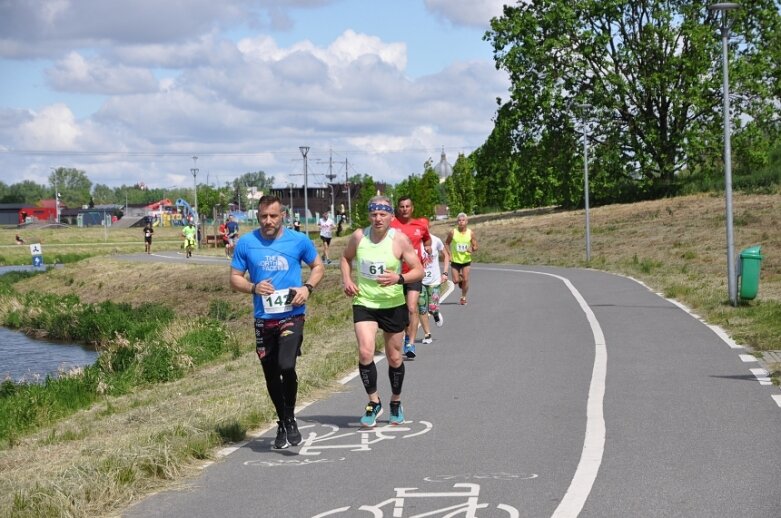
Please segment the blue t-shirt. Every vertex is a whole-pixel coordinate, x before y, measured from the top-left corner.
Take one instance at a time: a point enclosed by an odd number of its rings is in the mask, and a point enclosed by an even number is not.
[[[237,222],[233,220],[229,220],[226,226],[227,228],[227,232],[229,236],[239,232],[239,226]]]
[[[245,272],[249,271],[250,282],[256,283],[269,279],[276,290],[284,290],[302,285],[302,274],[301,261],[309,265],[316,260],[318,254],[313,242],[305,235],[283,229],[276,239],[270,240],[263,238],[258,229],[240,237],[236,246],[230,268]],[[274,296],[264,304],[264,297],[253,295],[255,318],[270,319],[281,319],[305,313],[305,306],[294,306],[288,311],[268,313],[267,308],[274,302]]]

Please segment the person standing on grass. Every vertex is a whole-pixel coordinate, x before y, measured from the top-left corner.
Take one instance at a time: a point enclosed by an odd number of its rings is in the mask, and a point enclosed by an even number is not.
[[[467,228],[468,218],[464,212],[458,214],[457,219],[457,227],[450,231],[446,239],[446,245],[450,247],[453,282],[461,288],[461,296],[459,304],[463,305],[467,305],[467,295],[469,288],[469,284],[472,255],[478,248],[477,242],[473,231]]]
[[[254,304],[256,351],[265,377],[267,389],[278,416],[278,428],[273,447],[278,450],[300,444],[301,438],[295,417],[298,383],[296,368],[297,357],[301,355],[306,306],[309,297],[324,275],[324,266],[312,241],[301,234],[284,228],[282,204],[278,197],[266,195],[260,198],[258,208],[259,228],[241,237],[235,247],[231,264],[230,285],[233,290],[251,294]],[[310,269],[308,279],[303,284],[301,262],[306,263]],[[249,279],[244,277],[248,271]]]
[[[325,210],[318,222],[318,226],[320,231],[320,237],[323,244],[323,253],[322,257],[326,264],[331,264],[329,253],[330,243],[332,239],[332,233],[335,226],[334,222],[329,216],[329,211]]]
[[[345,295],[353,298],[353,316],[355,333],[358,344],[359,372],[369,401],[360,420],[364,427],[374,427],[383,410],[377,387],[377,370],[374,360],[375,340],[378,329],[382,329],[392,395],[390,399],[390,424],[397,425],[404,422],[404,415],[401,399],[402,388],[405,372],[402,351],[402,340],[409,317],[403,287],[409,283],[419,283],[423,276],[423,268],[411,243],[404,233],[389,227],[393,216],[393,208],[388,197],[375,195],[368,204],[370,226],[353,232],[350,236],[341,259],[340,266]],[[406,273],[401,273],[402,259],[408,266]],[[352,280],[353,267],[357,268],[357,281]]]
[[[143,231],[145,246],[145,252],[150,255],[151,253],[152,236],[154,232],[151,222],[147,219],[146,225],[144,226]]]
[[[398,199],[396,216],[391,223],[391,227],[400,230],[409,238],[421,264],[425,265],[423,253],[431,255],[431,239],[429,233],[429,224],[426,218],[413,218],[414,206],[410,196],[404,196]],[[409,322],[404,339],[403,352],[409,358],[414,358],[416,354],[414,340],[419,323],[418,308],[418,303],[422,286],[422,282],[409,282],[404,287],[405,296],[409,315]],[[402,274],[408,273],[409,266],[405,262],[402,266]]]
[[[425,271],[422,283],[422,290],[420,294],[418,307],[420,316],[420,323],[424,333],[421,344],[432,344],[432,339],[428,315],[431,314],[437,327],[443,327],[444,318],[440,311],[440,286],[448,280],[447,269],[450,263],[450,255],[449,250],[437,236],[431,234],[431,248],[432,252],[430,256],[425,256],[426,262]],[[440,269],[439,259],[441,254],[444,258],[444,269]]]

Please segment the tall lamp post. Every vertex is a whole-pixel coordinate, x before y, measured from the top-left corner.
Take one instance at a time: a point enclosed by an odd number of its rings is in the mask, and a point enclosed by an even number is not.
[[[56,168],[51,168],[53,175],[55,191],[55,219],[57,224],[61,223],[60,222],[60,216],[61,212],[60,205],[60,194],[58,190],[57,177],[57,172]]]
[[[346,181],[345,183],[347,192],[348,206],[348,222],[350,221],[352,208],[351,205],[351,193],[349,177],[348,166],[348,160],[349,159],[345,158],[345,175]]]
[[[194,205],[193,209],[195,222],[196,236],[200,235],[199,234],[199,216],[198,209],[197,186],[197,182],[196,177],[199,170],[196,166],[198,157],[193,155],[193,168],[191,168],[191,172],[193,176],[194,182]],[[200,248],[200,239],[197,239],[197,247]]]
[[[304,205],[305,203],[304,212],[304,222],[305,232],[308,238],[309,235],[308,228],[308,162],[307,155],[310,148],[309,146],[300,146],[299,149],[303,157],[304,163]]]
[[[586,112],[593,107],[589,104],[578,104],[577,106],[582,110],[583,116],[582,124],[583,128],[584,164],[584,196],[585,218],[586,263],[590,263],[591,253],[590,218],[589,189],[589,180],[588,165],[589,161],[588,150],[588,126],[586,122]]]
[[[709,10],[721,12],[721,22],[723,81],[724,156],[724,172],[725,180],[727,259],[728,293],[730,303],[733,307],[737,305],[737,281],[735,267],[734,238],[733,231],[732,188],[731,153],[731,135],[729,89],[728,56],[728,43],[730,27],[728,20],[728,11],[738,9],[738,3],[719,3],[709,6]]]

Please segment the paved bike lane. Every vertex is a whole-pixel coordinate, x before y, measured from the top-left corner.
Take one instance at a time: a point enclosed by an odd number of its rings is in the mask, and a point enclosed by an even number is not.
[[[562,511],[562,501],[586,495],[582,516],[642,515],[646,516],[703,515],[733,502],[731,509],[747,509],[743,494],[725,489],[729,481],[685,503],[680,498],[689,481],[707,480],[691,473],[725,474],[732,466],[737,477],[757,462],[764,473],[738,488],[778,483],[779,469],[735,446],[732,432],[745,434],[752,427],[738,425],[725,432],[690,416],[707,416],[711,424],[737,418],[728,411],[748,407],[770,416],[766,425],[779,424],[765,405],[757,403],[759,386],[741,380],[736,400],[731,388],[711,389],[737,403],[719,407],[720,415],[703,408],[702,391],[692,389],[690,360],[701,365],[715,383],[733,382],[745,369],[730,350],[701,323],[629,279],[593,271],[527,268],[541,273],[507,271],[507,267],[477,267],[473,271],[474,284],[468,307],[457,306],[457,293],[444,305],[445,327],[434,329],[434,344],[418,346],[419,358],[407,363],[404,395],[407,423],[399,427],[386,426],[387,411],[374,431],[361,431],[357,422],[366,397],[358,379],[350,381],[343,392],[311,405],[298,414],[303,445],[281,451],[271,450],[272,430],[209,467],[187,489],[154,495],[128,511],[127,516],[410,516],[440,509],[474,509],[478,516],[549,516]],[[580,473],[595,360],[595,335],[580,305],[562,280],[547,273],[570,279],[573,288],[584,296],[604,332],[607,349],[607,378],[603,405],[607,434],[593,486],[571,488],[574,473]],[[378,363],[380,393],[385,401],[389,397],[386,362]],[[773,497],[751,494],[761,509],[773,504]],[[308,335],[307,355],[316,353],[316,336]],[[670,355],[692,345],[698,348],[682,356]],[[740,439],[766,440],[761,432]],[[705,451],[719,453],[703,464]],[[715,365],[700,356],[716,355]],[[697,445],[704,427],[707,441]],[[714,497],[716,506],[700,502]],[[703,513],[689,513],[694,506]]]

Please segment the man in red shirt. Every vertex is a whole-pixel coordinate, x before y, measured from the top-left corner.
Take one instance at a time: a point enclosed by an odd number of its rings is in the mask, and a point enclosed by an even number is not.
[[[431,237],[429,233],[429,223],[427,218],[413,218],[414,206],[410,196],[403,196],[398,200],[396,216],[391,222],[391,227],[402,231],[410,240],[419,258],[425,267],[423,251],[430,257],[431,253]],[[404,341],[403,352],[408,359],[416,356],[414,343],[419,323],[418,301],[422,287],[422,282],[404,284],[404,289],[409,318],[409,324],[406,330]],[[411,268],[406,263],[402,263],[402,273],[406,273]]]

